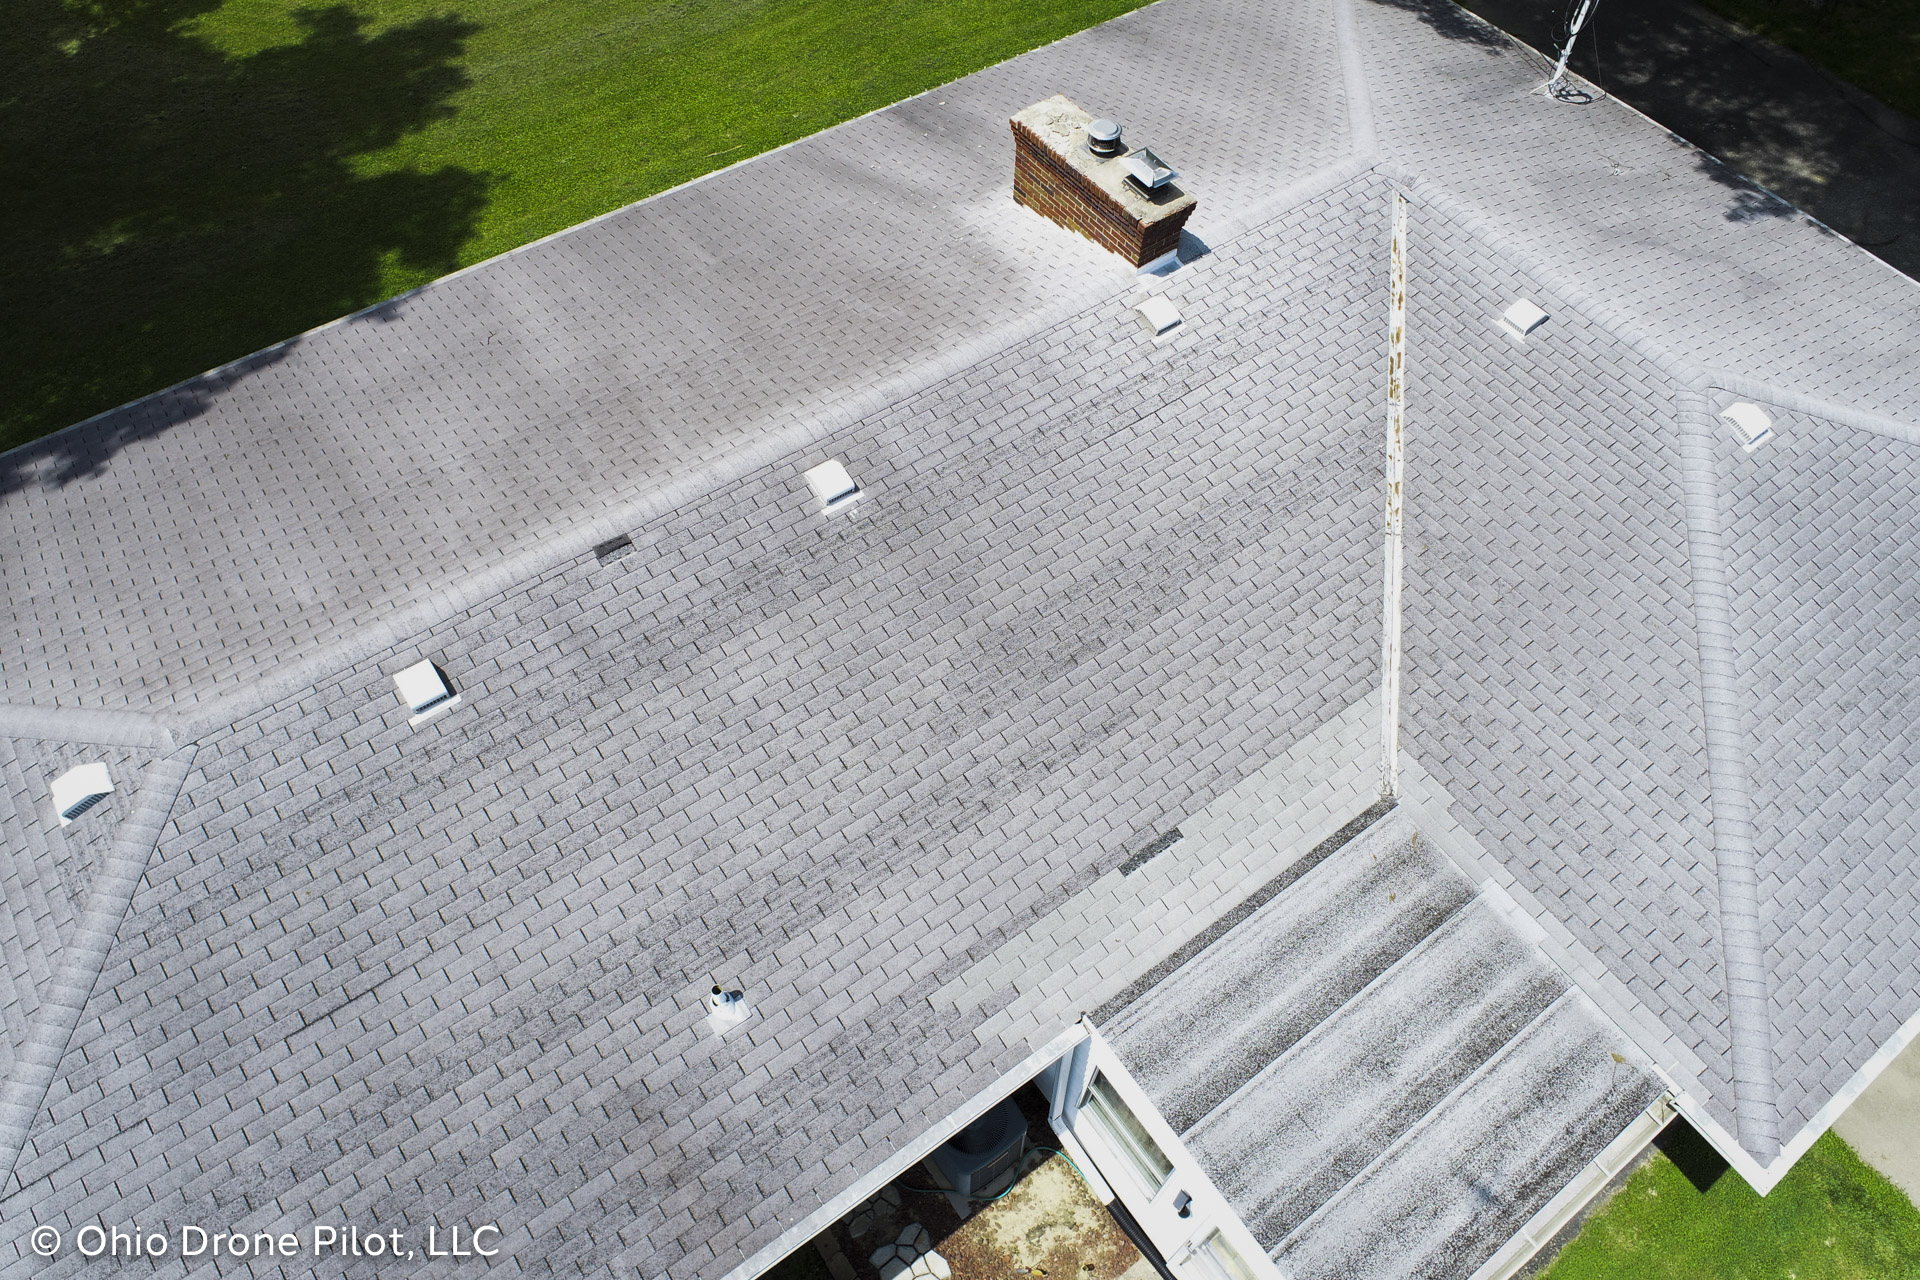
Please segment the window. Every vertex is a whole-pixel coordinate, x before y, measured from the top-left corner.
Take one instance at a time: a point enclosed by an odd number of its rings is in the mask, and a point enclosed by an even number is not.
[[[1102,1074],[1094,1072],[1082,1111],[1091,1116],[1101,1135],[1139,1179],[1148,1196],[1156,1195],[1172,1172],[1172,1163]]]

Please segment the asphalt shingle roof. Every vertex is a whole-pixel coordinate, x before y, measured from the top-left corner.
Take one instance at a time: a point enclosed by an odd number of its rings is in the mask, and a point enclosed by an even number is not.
[[[1442,216],[1420,220],[1421,288],[1409,291],[1412,385],[1406,624],[1405,747],[1447,787],[1457,817],[1649,1005],[1662,1011],[1707,1064],[1726,1064],[1727,1042],[1711,825],[1686,518],[1673,425],[1680,386],[1666,373]],[[1529,296],[1554,317],[1529,346],[1515,345],[1492,322],[1508,299]]]
[[[1065,88],[1126,117],[1132,137],[1159,144],[1206,193],[1215,226],[1343,158],[1348,131],[1330,8],[1297,13],[1238,2],[1186,21],[1148,9],[486,264],[6,456],[0,470],[0,535],[9,547],[0,631],[19,658],[0,671],[7,700],[188,710],[290,661],[353,639],[460,573],[506,566],[509,580],[526,577],[552,540],[608,515],[609,504],[671,507],[673,489],[711,484],[746,452],[782,452],[823,418],[845,423],[899,396],[899,386],[965,365],[1049,308],[1063,318],[1118,286],[1112,258],[1007,199],[1010,112]]]
[[[713,1278],[800,1240],[830,1203],[1023,1061],[1073,1014],[1059,999],[1008,1020],[927,997],[1377,688],[1380,436],[1387,202],[1396,183],[1413,196],[1406,746],[1454,800],[1453,819],[1702,1065],[1699,1102],[1764,1165],[1913,1012],[1908,627],[1920,310],[1914,284],[1743,187],[1630,112],[1532,97],[1539,62],[1448,7],[1169,1],[521,252],[6,458],[0,545],[9,635],[0,724],[19,760],[109,741],[158,782],[86,839],[111,837],[80,925],[27,953],[10,1007],[0,1218],[43,1221],[499,1220],[518,1267]],[[1132,276],[1009,201],[1007,114],[1059,90],[1116,115],[1180,166],[1202,199],[1192,228],[1211,249],[1165,282],[1190,321],[1157,347],[1126,316]],[[424,656],[450,672],[465,705],[412,730],[388,676]],[[1750,457],[1730,448],[1709,410],[1762,387],[1781,437]],[[743,982],[760,1013],[724,1044],[706,1035],[697,998],[714,977]],[[799,471],[841,456],[868,493],[846,514],[811,513]],[[1524,349],[1491,323],[1523,291],[1555,317]],[[34,782],[8,783],[9,830],[51,821]],[[54,909],[14,905],[14,937],[42,936]],[[633,549],[602,565],[592,545],[622,532]],[[0,1271],[40,1267],[12,1240]]]
[[[971,1035],[977,1018],[932,1013],[925,997],[968,960],[1126,856],[1133,845],[1365,692],[1372,675],[1373,416],[1365,362],[1348,352],[1320,379],[1240,393],[1294,354],[1371,343],[1382,180],[1343,187],[1214,257],[1177,291],[1196,318],[1187,337],[1155,349],[1118,304],[1097,309],[650,524],[625,557],[580,557],[206,741],[14,1178],[28,1198],[53,1193],[69,1216],[227,1220],[252,1230],[345,1213],[386,1221],[497,1220],[544,1262],[549,1235],[651,1274],[725,1268],[1020,1060],[1027,1049]],[[468,705],[411,730],[387,674],[426,653],[442,663]],[[844,516],[812,512],[798,470],[827,452],[846,458],[867,496]],[[742,981],[761,1013],[744,1038],[714,1045],[698,998],[714,978]]]
[[[71,941],[111,842],[115,819],[135,803],[150,752],[120,746],[0,738],[0,881],[0,1081],[14,1075],[15,1060],[53,981],[64,946]],[[74,766],[94,762],[107,763],[116,791],[92,811],[96,821],[59,826],[52,813],[48,784]]]
[[[1920,759],[1920,670],[1911,639],[1920,611],[1920,587],[1913,581],[1913,519],[1920,506],[1920,474],[1913,465],[1914,444],[1771,407],[1776,436],[1761,451],[1746,455],[1729,438],[1716,445],[1715,465],[1728,532],[1735,646],[1744,664],[1763,928],[1773,980],[1771,1008],[1783,1118],[1789,1128],[1807,1123],[1863,1060],[1915,1013],[1908,941],[1920,907],[1913,857],[1916,815],[1908,798]],[[1837,1008],[1855,1014],[1836,1026]]]

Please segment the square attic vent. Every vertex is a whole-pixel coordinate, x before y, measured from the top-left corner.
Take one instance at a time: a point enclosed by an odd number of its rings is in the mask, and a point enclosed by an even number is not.
[[[844,465],[837,459],[830,459],[802,473],[814,497],[821,501],[824,508],[832,508],[855,497],[860,491],[859,486],[853,481]]]
[[[69,770],[51,783],[51,792],[60,825],[65,826],[110,795],[114,789],[107,766],[103,763],[94,763],[75,767]]]
[[[1530,300],[1522,298],[1510,305],[1500,318],[1500,327],[1516,340],[1523,340],[1546,322],[1549,317],[1547,313]]]
[[[1771,420],[1768,414],[1757,405],[1746,402],[1736,402],[1723,409],[1718,415],[1732,422],[1735,439],[1746,452],[1751,452],[1772,435]]]
[[[1157,338],[1164,335],[1182,323],[1183,318],[1177,306],[1164,296],[1156,295],[1146,299],[1132,308],[1146,328]]]
[[[398,695],[412,713],[410,724],[417,725],[460,704],[460,696],[452,690],[444,675],[433,662],[424,660],[397,673],[393,677]]]

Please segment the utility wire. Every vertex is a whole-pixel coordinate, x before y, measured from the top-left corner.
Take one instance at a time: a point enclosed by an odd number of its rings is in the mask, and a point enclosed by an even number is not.
[[[1577,6],[1563,25],[1563,47],[1552,75],[1544,87],[1546,94],[1560,101],[1587,105],[1596,99],[1593,94],[1567,82],[1566,71],[1578,35],[1597,6],[1599,0],[1577,0]]]

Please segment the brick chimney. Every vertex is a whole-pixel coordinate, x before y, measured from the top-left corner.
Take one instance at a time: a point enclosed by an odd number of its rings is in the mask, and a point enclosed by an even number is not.
[[[1060,225],[1083,235],[1139,267],[1176,249],[1184,225],[1198,201],[1171,182],[1178,175],[1147,148],[1129,150],[1120,140],[1120,126],[1094,117],[1060,94],[1020,111],[1010,120],[1015,142],[1014,199]]]

